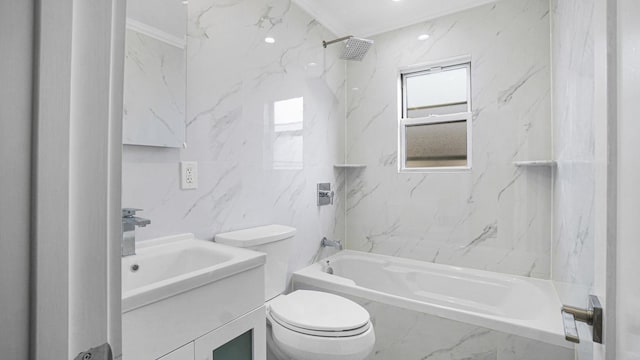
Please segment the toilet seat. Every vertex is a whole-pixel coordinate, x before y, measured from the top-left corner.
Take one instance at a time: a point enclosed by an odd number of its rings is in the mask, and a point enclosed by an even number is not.
[[[267,303],[267,318],[271,326],[270,332],[276,348],[284,354],[287,359],[306,360],[363,360],[371,353],[375,344],[375,334],[368,312],[362,307],[354,302],[339,296],[322,292],[299,290],[287,295],[281,295]]]
[[[364,360],[372,351],[375,344],[375,335],[373,326],[370,326],[364,333],[353,336],[340,338],[308,335],[287,329],[277,323],[271,322],[271,337],[278,351],[286,355],[284,358],[288,359],[305,360]]]
[[[367,331],[372,326],[369,322],[363,326],[359,328],[346,330],[326,331],[317,330],[302,328],[285,322],[281,320],[274,316],[274,314],[270,314],[269,319],[281,326],[287,329],[306,335],[322,337],[341,338],[346,337],[350,337],[359,335]]]
[[[287,295],[282,295],[272,300],[268,305],[268,312],[271,318],[280,325],[290,330],[313,336],[336,337],[346,337],[359,335],[367,331],[371,326],[368,312],[355,302],[333,294],[322,292],[303,290],[299,290]]]

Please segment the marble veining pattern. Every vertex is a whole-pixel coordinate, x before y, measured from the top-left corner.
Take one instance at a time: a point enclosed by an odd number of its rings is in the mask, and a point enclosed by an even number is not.
[[[502,1],[377,36],[376,43],[363,62],[346,64],[338,58],[339,47],[323,50],[320,41],[336,37],[289,0],[189,0],[186,149],[125,147],[123,166],[123,205],[146,209],[140,215],[152,219],[152,225],[138,230],[138,240],[182,232],[193,232],[202,239],[211,239],[216,233],[271,223],[291,225],[299,229],[290,268],[291,272],[310,263],[323,236],[347,241],[347,248],[542,278],[550,278],[551,258],[552,168],[515,168],[512,161],[551,159],[552,140],[549,35],[549,3],[542,0],[516,0]],[[474,170],[465,173],[397,174],[397,67],[468,54],[472,55]],[[572,359],[573,352],[515,336],[355,298],[373,315],[378,341],[370,359]],[[286,135],[276,134],[273,112],[275,102],[304,97],[303,128]],[[274,169],[275,139],[301,137],[285,143],[285,152],[300,151],[301,167]],[[191,191],[180,190],[179,162],[183,160],[199,161],[199,189]],[[566,217],[561,231],[577,233],[580,239],[589,240],[589,209],[574,218]],[[332,181],[336,192],[335,206],[318,208],[314,197],[316,182]],[[366,163],[365,169],[334,170],[333,164],[345,162],[345,150],[347,163]],[[568,257],[575,249],[553,242]],[[432,35],[426,43],[415,40],[422,32]],[[263,42],[267,35],[276,39],[275,45]],[[576,194],[566,189],[568,199]]]
[[[182,232],[193,232],[201,239],[212,239],[216,233],[273,223],[295,226],[298,230],[291,265],[292,271],[308,264],[315,254],[322,237],[342,239],[344,232],[344,215],[344,197],[336,195],[336,205],[320,208],[316,206],[315,191],[317,182],[331,182],[342,192],[343,171],[334,171],[333,163],[343,159],[345,98],[345,67],[334,47],[323,52],[322,41],[335,36],[289,0],[189,0],[187,62],[187,149],[126,147],[124,154],[123,205],[143,208],[141,215],[151,219],[151,225],[137,230],[140,240]],[[299,97],[305,102],[300,129],[284,135],[275,132],[273,103]],[[199,161],[199,189],[190,191],[180,190],[179,164],[181,160]],[[303,160],[291,168],[274,167],[276,154],[293,153],[292,158]],[[267,35],[276,39],[275,44],[267,44],[264,40]],[[276,141],[284,138],[292,141]]]
[[[376,36],[374,47],[361,63],[348,63],[347,162],[367,164],[366,170],[348,173],[346,189],[346,212],[348,248],[416,259],[543,278],[550,278],[551,208],[552,169],[548,168],[516,168],[512,161],[546,159],[551,157],[551,133],[549,3],[543,0],[515,0],[498,2]],[[398,130],[397,79],[399,67],[438,61],[469,54],[472,59],[473,168],[470,172],[417,174],[399,174],[397,168],[397,134]],[[418,41],[417,36],[424,33],[431,35],[427,41]]]
[[[180,147],[184,144],[185,137],[185,53],[184,49],[130,29],[126,29],[126,42],[123,129],[123,144]]]
[[[557,162],[557,168],[554,187],[554,224],[552,266],[552,277],[563,302],[584,306],[594,281],[595,193],[596,185],[594,109],[594,93],[595,89],[594,70],[595,64],[593,30],[594,1],[552,1],[553,57],[554,73],[553,77],[554,101],[554,151]]]

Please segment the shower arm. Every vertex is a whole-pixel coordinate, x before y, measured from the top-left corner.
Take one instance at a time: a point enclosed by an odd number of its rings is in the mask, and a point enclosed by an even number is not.
[[[327,48],[327,46],[332,44],[347,40],[354,37],[353,35],[349,35],[344,37],[329,41],[323,41],[323,47],[326,48]]]

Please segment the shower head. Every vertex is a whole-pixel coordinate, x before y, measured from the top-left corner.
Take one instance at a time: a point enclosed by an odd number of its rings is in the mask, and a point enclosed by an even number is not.
[[[353,60],[362,61],[364,57],[367,53],[375,41],[361,38],[352,37],[347,40],[344,48],[340,58],[346,60]]]
[[[351,60],[362,61],[364,57],[370,48],[375,42],[372,40],[350,36],[341,38],[330,41],[323,41],[323,45],[325,48],[329,45],[339,42],[345,42],[344,48],[340,56],[341,59],[347,60]]]

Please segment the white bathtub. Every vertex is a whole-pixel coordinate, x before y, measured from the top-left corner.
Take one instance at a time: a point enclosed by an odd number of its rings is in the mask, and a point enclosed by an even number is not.
[[[293,274],[294,288],[315,288],[368,300],[469,324],[503,333],[510,334],[565,348],[574,348],[571,344],[565,341],[560,311],[561,304],[554,288],[550,281],[503,274],[352,251],[343,251],[328,258],[335,274],[331,275],[323,271],[323,264],[314,264]]]

